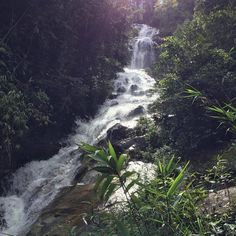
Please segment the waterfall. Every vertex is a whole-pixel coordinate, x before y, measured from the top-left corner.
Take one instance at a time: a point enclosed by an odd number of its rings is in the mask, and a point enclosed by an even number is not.
[[[143,69],[148,67],[155,61],[154,44],[153,37],[157,34],[157,30],[146,25],[143,25],[140,31],[138,36],[135,41],[134,46],[133,54],[131,62],[131,68],[136,69]]]
[[[130,115],[135,109],[141,106],[143,111],[143,115],[147,114],[147,106],[156,99],[157,95],[150,94],[150,89],[154,87],[155,81],[143,69],[150,65],[154,59],[153,41],[152,39],[156,32],[156,30],[143,24],[140,29],[139,36],[135,39],[133,47],[133,56],[130,68],[124,68],[123,72],[118,73],[114,85],[113,99],[109,99],[103,104],[95,118],[88,121],[77,120],[77,128],[75,131],[75,135],[71,135],[68,139],[67,146],[61,149],[58,153],[48,160],[38,161],[32,161],[16,171],[9,180],[10,187],[4,195],[0,199],[0,217],[3,215],[5,227],[0,228],[0,232],[13,235],[20,236],[26,235],[32,225],[37,219],[42,211],[56,196],[63,187],[70,186],[75,176],[80,165],[80,154],[77,150],[77,144],[83,142],[94,144],[106,136],[107,130],[118,123],[131,128],[135,126],[140,115]]]

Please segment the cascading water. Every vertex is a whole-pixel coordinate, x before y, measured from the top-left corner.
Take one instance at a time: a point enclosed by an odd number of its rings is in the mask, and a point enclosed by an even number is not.
[[[133,55],[131,63],[131,68],[136,69],[143,69],[148,67],[155,61],[154,44],[153,37],[157,34],[157,30],[146,25],[143,25],[143,26],[140,31],[138,36],[135,41],[133,53]]]
[[[149,91],[155,84],[154,79],[147,75],[143,68],[145,68],[153,62],[154,58],[153,42],[152,38],[157,32],[157,30],[142,24],[139,35],[135,40],[132,60],[130,68],[124,68],[124,72],[118,73],[117,78],[114,83],[114,99],[110,99],[106,101],[94,119],[85,122],[77,120],[78,127],[75,135],[68,138],[68,143],[67,147],[63,148],[54,156],[50,159],[45,161],[34,161],[17,170],[9,181],[11,187],[7,191],[4,196],[0,197],[0,215],[3,215],[5,226],[0,229],[1,233],[19,236],[24,235],[29,231],[31,225],[36,221],[39,216],[41,211],[53,200],[61,189],[71,184],[80,165],[80,156],[79,152],[75,152],[78,143],[84,142],[92,144],[96,143],[105,136],[108,129],[118,123],[128,127],[134,127],[140,114],[134,114],[134,110],[141,107],[143,115],[146,113],[148,105],[156,99],[156,95],[151,95]]]

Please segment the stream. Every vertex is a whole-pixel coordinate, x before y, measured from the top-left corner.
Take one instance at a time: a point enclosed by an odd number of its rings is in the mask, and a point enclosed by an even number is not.
[[[48,160],[38,161],[32,161],[16,171],[9,179],[7,185],[10,186],[0,199],[0,217],[3,216],[5,226],[0,227],[0,234],[7,234],[17,236],[22,236],[26,235],[32,225],[37,219],[42,211],[48,204],[52,202],[61,189],[72,184],[74,178],[80,165],[80,154],[77,150],[77,144],[83,142],[94,144],[106,136],[107,131],[112,127],[118,123],[127,127],[132,128],[136,125],[138,117],[147,115],[148,105],[152,103],[158,96],[150,93],[150,88],[151,90],[156,82],[143,70],[153,63],[155,58],[153,37],[157,34],[157,30],[145,25],[139,25],[139,35],[133,41],[133,54],[130,66],[126,67],[123,71],[117,74],[117,78],[114,81],[114,91],[112,95],[113,99],[109,99],[100,107],[99,111],[95,117],[88,121],[76,120],[77,127],[73,135],[69,136],[67,142],[67,146],[63,148],[55,155]],[[138,110],[136,109],[142,110],[137,114],[133,111]]]

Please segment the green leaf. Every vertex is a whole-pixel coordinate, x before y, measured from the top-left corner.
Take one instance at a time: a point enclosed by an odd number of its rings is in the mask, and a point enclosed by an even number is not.
[[[109,152],[110,154],[117,163],[117,156],[115,151],[110,141],[108,143]]]
[[[171,173],[169,172],[173,169],[173,165],[175,157],[172,157],[170,161],[168,163],[166,167],[166,172],[169,173]]]
[[[174,208],[178,203],[179,203],[182,198],[183,194],[183,192],[179,194],[176,199],[173,205]]]
[[[100,157],[102,159],[107,162],[108,161],[107,154],[103,149],[99,149],[95,151],[95,155]]]
[[[158,169],[161,174],[164,175],[164,169],[162,164],[159,160],[157,164],[158,164]]]
[[[143,203],[141,199],[134,194],[136,193],[132,193],[131,195],[132,203],[133,201],[136,205],[142,205],[142,203]],[[140,207],[141,207],[142,206],[140,206]]]
[[[117,220],[116,221],[118,231],[118,235],[121,236],[131,236],[127,228],[126,227],[121,221]]]
[[[153,207],[148,205],[145,205],[141,207],[140,210],[141,211],[148,211],[153,210]]]
[[[109,165],[114,171],[115,173],[117,170],[117,163],[110,155],[109,161]]]
[[[104,174],[114,174],[113,168],[112,170],[110,167],[104,166],[97,166],[93,168],[92,169]]]
[[[151,188],[145,188],[146,191],[155,195],[159,194],[157,193],[159,192],[155,189]]]
[[[107,202],[112,194],[114,193],[117,186],[117,184],[113,183],[112,182],[109,186],[107,191],[104,197],[104,200]]]
[[[151,221],[162,224],[165,223],[163,221],[153,218],[149,218],[146,220]]]
[[[131,176],[135,174],[137,172],[132,171],[134,172],[127,171],[120,177],[124,180]]]
[[[170,187],[167,193],[167,197],[169,197],[173,195],[177,189],[181,184],[185,174],[188,166],[189,164],[189,162],[188,162],[183,169],[176,178]]]
[[[86,156],[96,161],[107,165],[108,164],[107,161],[100,157],[93,154],[90,154]]]
[[[99,149],[95,146],[93,146],[85,143],[81,143],[83,144],[79,145],[80,149],[84,150],[85,151],[90,153],[94,153]]]
[[[127,193],[136,183],[135,179],[134,181],[131,181],[127,186],[125,189]]]
[[[94,188],[96,192],[97,191],[100,185],[105,178],[107,178],[108,175],[102,174],[104,175],[99,176],[96,182],[96,183]]]
[[[103,199],[106,192],[113,179],[113,176],[108,176],[107,178],[102,185],[100,191],[100,197]]]
[[[127,155],[126,154],[122,154],[122,156],[121,154],[117,163],[117,171],[120,172],[123,168],[124,163],[126,158],[127,158]]]

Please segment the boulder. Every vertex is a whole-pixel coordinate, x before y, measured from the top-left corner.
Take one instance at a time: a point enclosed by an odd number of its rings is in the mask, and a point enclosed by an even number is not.
[[[141,115],[145,113],[145,111],[144,107],[140,105],[141,106],[139,106],[129,113],[128,116],[129,118],[133,118],[133,117]]]
[[[116,145],[120,147],[120,149],[124,150],[128,150],[130,149],[134,150],[138,149],[141,150],[145,148],[147,144],[146,145],[146,141],[145,136],[138,136],[134,137],[131,137],[123,140],[116,144]]]
[[[102,146],[106,148],[107,146],[107,141],[110,140],[115,149],[118,154],[125,153],[123,152],[128,152],[130,155],[131,159],[137,159],[135,160],[141,159],[140,152],[138,151],[143,150],[148,146],[145,136],[138,136],[135,134],[135,130],[133,129],[128,128],[120,124],[116,124],[111,128],[107,131],[107,137],[102,140],[98,143],[98,146]],[[82,179],[83,183],[85,182]]]
[[[107,98],[111,100],[118,98],[116,97],[118,97],[118,94],[117,93],[113,93]]]
[[[124,87],[120,87],[117,89],[117,93],[121,94],[122,93],[126,92],[126,88]]]
[[[132,85],[131,85],[130,89],[132,95],[135,91],[139,90],[138,89],[138,86],[134,84]]]
[[[116,100],[112,101],[111,100],[110,106],[115,106],[119,104]]]
[[[123,139],[127,138],[130,133],[131,130],[128,128],[118,123],[118,124],[115,125],[107,131],[107,139],[111,141],[113,143],[114,143]]]
[[[205,199],[201,207],[203,211],[212,214],[222,214],[236,209],[236,186],[227,188],[214,192],[213,191],[209,193],[208,197]]]

